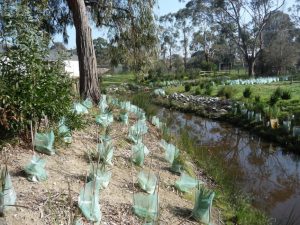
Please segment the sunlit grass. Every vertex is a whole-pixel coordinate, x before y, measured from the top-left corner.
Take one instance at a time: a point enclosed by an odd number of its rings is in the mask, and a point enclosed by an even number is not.
[[[102,85],[103,87],[107,87],[111,85],[119,85],[123,83],[130,83],[134,81],[135,79],[135,75],[132,73],[120,73],[118,74],[113,74],[103,75],[102,81]]]
[[[277,102],[277,106],[281,108],[282,112],[285,112],[291,114],[295,114],[300,115],[300,81],[291,83],[290,81],[285,81],[283,82],[279,82],[268,84],[244,85],[230,85],[233,89],[233,94],[231,97],[232,99],[248,103],[255,102],[255,97],[258,96],[260,97],[260,102],[261,102],[267,105],[269,102],[271,96],[275,90],[279,87],[284,91],[289,91],[291,94],[291,99],[287,100],[283,100],[281,99]],[[194,94],[197,87],[199,86],[193,86],[189,92],[185,92],[183,85],[175,87],[166,87],[165,89],[167,94],[171,94],[175,92],[180,93],[190,94]],[[211,96],[217,96],[219,90],[223,88],[223,85],[216,85],[212,87],[212,91]],[[246,87],[250,87],[252,93],[251,98],[247,99],[243,97],[243,92]]]

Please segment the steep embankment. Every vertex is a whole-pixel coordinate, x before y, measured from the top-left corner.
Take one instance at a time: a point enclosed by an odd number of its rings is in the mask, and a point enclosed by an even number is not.
[[[46,168],[49,177],[46,181],[38,183],[29,182],[23,172],[23,168],[31,159],[33,153],[30,147],[23,143],[12,146],[8,145],[4,150],[9,158],[8,162],[8,166],[17,196],[17,205],[22,206],[11,210],[6,213],[6,217],[7,225],[37,225],[70,224],[70,215],[80,215],[77,205],[79,192],[83,185],[90,167],[87,155],[88,150],[96,148],[99,127],[94,123],[94,117],[89,115],[89,125],[86,129],[79,131],[73,132],[73,141],[71,145],[67,147],[57,146],[56,150],[57,154],[52,156],[41,155],[47,161]],[[171,166],[164,159],[164,151],[159,147],[160,135],[158,130],[150,124],[148,124],[149,129],[148,133],[144,136],[144,144],[148,147],[150,154],[145,160],[144,168],[133,166],[130,159],[131,155],[131,144],[127,139],[128,127],[135,123],[137,118],[131,113],[128,126],[116,121],[112,125],[110,131],[110,136],[113,137],[113,143],[115,147],[113,164],[110,168],[112,173],[112,177],[108,187],[100,192],[100,200],[102,215],[102,219],[101,224],[143,224],[143,221],[133,214],[132,208],[133,204],[133,194],[141,191],[137,184],[137,175],[140,170],[145,170],[150,169],[159,176],[159,207],[160,211],[159,224],[199,224],[191,218],[191,211],[194,203],[190,200],[186,200],[182,194],[175,190],[173,185],[179,176],[172,173],[167,169]],[[214,225],[219,217],[217,210],[213,210]],[[199,174],[195,166],[191,165],[194,169],[195,174]],[[118,115],[118,110],[114,110],[114,116]],[[3,163],[5,157],[1,157],[0,162]]]

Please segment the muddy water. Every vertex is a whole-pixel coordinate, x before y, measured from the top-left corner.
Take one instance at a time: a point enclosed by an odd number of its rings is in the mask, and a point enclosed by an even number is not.
[[[191,137],[201,146],[208,146],[212,147],[213,154],[217,154],[223,160],[224,169],[229,170],[236,179],[236,184],[243,190],[250,195],[254,206],[267,212],[273,219],[273,224],[289,224],[300,225],[300,157],[293,154],[288,154],[284,153],[282,148],[272,143],[263,141],[259,137],[252,135],[247,132],[224,123],[213,121],[184,113],[176,112],[165,109],[160,109],[158,116],[166,121],[168,119],[170,128],[172,132],[178,133],[180,129],[186,127]]]

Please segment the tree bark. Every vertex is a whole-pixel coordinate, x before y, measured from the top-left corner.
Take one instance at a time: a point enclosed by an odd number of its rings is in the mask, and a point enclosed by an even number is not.
[[[188,49],[187,51],[188,45],[188,41],[187,36],[185,31],[183,32],[184,38],[184,45],[183,43],[184,47],[184,68],[186,71],[187,67],[187,61]]]
[[[172,68],[172,49],[170,46],[169,51],[169,69],[171,72]]]
[[[97,75],[97,65],[95,53],[91,33],[91,29],[88,23],[88,19],[87,12],[85,5],[84,0],[67,0],[68,5],[72,13],[73,17],[74,24],[76,31],[76,44],[78,57],[79,61],[80,79],[80,95],[83,99],[88,98],[92,98],[93,102],[97,104],[100,98],[100,90],[99,83]]]
[[[248,66],[248,76],[251,77],[255,76],[255,61],[252,57],[247,59],[246,59]]]

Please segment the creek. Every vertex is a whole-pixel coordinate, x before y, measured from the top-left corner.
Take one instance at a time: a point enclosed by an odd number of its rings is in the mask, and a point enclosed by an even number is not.
[[[292,153],[286,153],[283,148],[273,143],[264,141],[259,137],[229,124],[195,116],[191,114],[168,110],[164,108],[159,108],[157,115],[162,121],[168,121],[168,126],[173,134],[179,134],[181,129],[185,128],[192,139],[195,140],[201,150],[201,146],[210,147],[213,154],[220,159],[225,170],[229,171],[235,179],[236,185],[251,197],[253,206],[264,211],[271,217],[274,224],[295,225],[300,224],[300,157]]]

